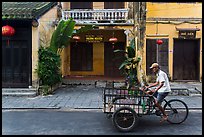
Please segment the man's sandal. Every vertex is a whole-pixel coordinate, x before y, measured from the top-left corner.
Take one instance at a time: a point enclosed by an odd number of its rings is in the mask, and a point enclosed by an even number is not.
[[[160,123],[161,123],[168,120],[168,116],[164,117],[162,117],[160,121]]]

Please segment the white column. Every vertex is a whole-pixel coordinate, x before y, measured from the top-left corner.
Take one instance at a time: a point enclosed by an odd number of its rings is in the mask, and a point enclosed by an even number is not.
[[[130,46],[129,45],[129,38],[130,30],[128,29],[127,28],[124,32],[126,36],[126,47]]]

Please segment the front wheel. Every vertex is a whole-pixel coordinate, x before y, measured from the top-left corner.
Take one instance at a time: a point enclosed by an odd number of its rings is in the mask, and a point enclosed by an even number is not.
[[[137,115],[135,111],[132,108],[124,106],[119,108],[113,113],[113,120],[112,118],[113,124],[119,131],[126,132],[131,131],[137,124]]]
[[[171,99],[173,100],[169,100],[164,106],[164,109],[168,116],[168,120],[166,120],[170,123],[175,124],[179,124],[183,122],[187,119],[189,111],[188,107],[185,102],[182,101],[178,99]]]

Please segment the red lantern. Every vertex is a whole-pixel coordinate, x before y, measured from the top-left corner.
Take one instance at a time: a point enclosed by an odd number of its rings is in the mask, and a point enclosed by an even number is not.
[[[113,45],[112,47],[114,50],[114,43],[115,43],[119,40],[117,38],[113,37],[109,39],[109,43],[110,41]]]
[[[76,35],[71,38],[74,39],[76,43],[75,47],[76,45],[77,47],[77,43],[80,39],[80,37]]]
[[[113,44],[118,41],[118,39],[113,37],[114,38],[110,38],[109,41],[110,42]]]
[[[15,33],[15,29],[12,27],[8,25],[4,26],[2,28],[2,36],[13,36]]]
[[[2,28],[2,36],[4,36],[8,37],[13,36],[15,33],[15,29],[12,27],[8,25],[4,26]],[[8,46],[9,44],[9,38],[8,39]]]
[[[155,42],[159,45],[163,44],[163,41],[159,39]]]
[[[76,35],[74,37],[73,35],[73,39],[76,41],[79,41],[80,39],[80,37]]]

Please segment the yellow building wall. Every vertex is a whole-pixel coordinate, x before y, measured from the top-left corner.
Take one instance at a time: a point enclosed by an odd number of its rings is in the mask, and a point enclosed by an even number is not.
[[[104,2],[93,2],[93,9],[104,9]]]
[[[73,75],[81,75],[85,76],[92,75],[104,75],[104,43],[93,43],[93,71],[70,71],[70,47],[66,47],[63,51],[61,55],[62,59],[62,76]],[[99,29],[107,29],[111,28],[118,29],[122,29],[131,31],[133,28],[133,26],[123,26],[119,25],[121,26],[100,26]],[[93,9],[104,9],[104,2],[93,2]],[[70,8],[70,2],[62,2],[62,8],[65,9],[69,10]],[[128,2],[125,2],[125,8],[128,8]],[[107,36],[111,34],[106,34],[108,35],[104,36],[104,40],[109,38]],[[132,38],[131,37],[127,37],[126,41],[128,47],[128,39]],[[75,29],[78,29],[82,26],[75,26]],[[120,42],[121,39],[122,38],[118,38]],[[119,35],[118,37],[120,37]],[[108,41],[107,39],[106,41]]]
[[[54,21],[57,17],[57,6],[55,6],[46,13],[43,15],[38,19],[39,25],[38,27],[32,27],[32,86],[34,87],[38,86],[38,77],[36,72],[35,72],[37,68],[38,62],[38,52],[40,45],[45,46],[49,46],[51,37],[54,30],[54,26],[52,26],[52,21]]]
[[[196,21],[192,21],[192,23],[182,23],[182,21],[173,21],[171,22],[176,24],[170,24],[164,21],[163,20],[163,24],[160,20],[157,27],[157,23],[154,21],[148,21],[148,18],[202,18],[202,4],[200,3],[187,4],[175,3],[157,3],[147,2],[147,14],[146,31],[146,35],[145,39],[150,38],[168,38],[169,40],[169,72],[172,79],[173,73],[173,38],[178,38],[178,31],[176,31],[176,27],[179,28],[196,28],[196,27],[200,29],[201,30],[196,32],[196,38],[200,38],[200,77],[202,77],[202,23],[196,23]],[[161,37],[151,37],[156,34],[156,31],[158,34],[162,34]],[[142,67],[146,70],[146,62],[145,62]],[[146,52],[144,52],[144,62],[146,59]],[[146,51],[146,46],[144,46],[144,51]],[[146,43],[143,44],[146,45]]]
[[[39,32],[38,34],[39,30],[38,27],[34,28],[36,27],[32,27],[32,86],[35,87],[37,86],[38,79],[37,72],[36,74],[35,69],[37,69],[38,60],[38,56],[39,42]]]
[[[70,48],[69,46],[64,49],[61,55],[62,59],[62,76],[75,75],[90,76],[88,75],[97,76],[103,76],[104,74],[104,43],[93,43],[93,71],[70,71]],[[131,30],[132,28],[132,26],[116,26],[113,28],[118,29]],[[107,32],[105,32],[104,37],[104,41],[106,41],[107,43],[109,36],[110,38],[112,34],[110,34]],[[121,43],[122,41],[123,43],[124,39],[121,35],[118,35],[117,37]],[[79,29],[81,27],[79,26],[75,26],[75,29]],[[81,41],[84,42],[85,42],[85,39],[82,38]],[[103,29],[107,29],[110,27],[106,27]]]
[[[71,75],[81,75],[86,76],[91,75],[95,75],[99,76],[100,75],[104,75],[104,44],[102,43],[93,43],[93,71],[70,71],[70,46],[66,47],[63,51],[62,55],[63,63],[64,64],[63,67],[62,75],[64,76]]]
[[[63,9],[67,10],[70,9],[70,2],[61,2],[62,6],[62,10]]]
[[[179,3],[173,2],[175,3],[165,2],[147,2],[147,17],[162,18],[196,18],[202,18],[202,4],[201,2],[185,3]]]

